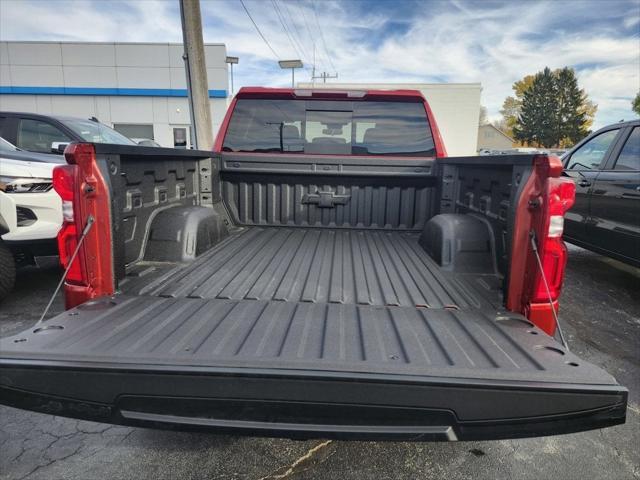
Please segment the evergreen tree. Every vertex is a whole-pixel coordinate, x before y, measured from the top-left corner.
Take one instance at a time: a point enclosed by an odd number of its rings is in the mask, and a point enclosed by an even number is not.
[[[522,96],[522,104],[513,129],[515,139],[525,144],[548,148],[572,145],[589,134],[588,128],[591,123],[597,107],[589,101],[584,91],[579,88],[574,70],[567,67],[553,71],[547,67],[542,72],[538,72]]]
[[[557,88],[558,101],[556,118],[557,132],[553,144],[555,146],[561,146],[563,142],[573,145],[583,138],[589,133],[586,127],[586,113],[581,107],[586,103],[586,95],[583,90],[579,89],[574,70],[567,67],[554,72]]]
[[[536,74],[530,87],[524,92],[521,110],[518,116],[516,124],[513,129],[514,138],[526,144],[541,147],[551,147],[557,135],[556,110],[557,85],[553,73],[548,67]]]
[[[521,109],[524,92],[529,89],[534,79],[534,75],[528,75],[513,84],[512,89],[514,92],[515,96],[510,96],[506,98],[500,111],[503,117],[503,122],[501,122],[503,126],[502,130],[509,136],[513,137],[513,129],[517,122],[518,115]]]

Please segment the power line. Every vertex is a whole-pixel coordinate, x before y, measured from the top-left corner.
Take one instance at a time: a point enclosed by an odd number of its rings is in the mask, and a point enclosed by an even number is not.
[[[319,22],[317,13],[316,9],[315,0],[311,0],[311,4],[313,9],[315,20],[318,28],[325,53],[330,64],[334,71],[337,70],[334,65],[329,52],[322,29]]]
[[[296,55],[301,56],[299,51],[293,40],[288,28],[283,19],[280,12],[278,5],[276,4],[275,0],[271,0],[271,2],[277,17],[281,24],[289,40],[290,45],[292,46],[296,53]]]
[[[302,1],[297,2],[297,6],[301,16],[303,19],[308,38],[311,40],[313,50],[314,64],[314,71],[316,66],[315,64],[316,60],[315,55],[315,42],[312,31],[307,20],[306,14],[305,14],[304,10],[301,5]]]
[[[312,33],[308,23],[307,20],[304,10],[301,5],[303,1],[299,1],[296,5],[297,5],[304,22],[305,27],[307,31],[307,35],[312,42],[313,43],[314,43]]]
[[[242,6],[259,34],[265,43],[269,48],[277,59],[280,60],[280,57],[273,48],[268,41],[261,31],[248,10],[243,0],[239,0]]]
[[[296,55],[298,55],[302,60],[304,57],[301,46],[299,49],[295,38],[290,31],[286,23],[286,21],[276,1],[277,0],[270,0],[273,6],[277,16],[281,24],[282,25],[291,45],[295,51]],[[309,69],[305,65],[305,69]],[[306,58],[305,61],[306,64]]]
[[[302,36],[301,36],[296,23],[293,19],[293,17],[286,2],[283,0],[284,11],[286,12],[288,17],[290,21],[293,25],[298,38],[298,42],[301,47],[301,49],[304,54],[304,42],[302,42]],[[307,59],[310,58],[309,55],[304,55]]]

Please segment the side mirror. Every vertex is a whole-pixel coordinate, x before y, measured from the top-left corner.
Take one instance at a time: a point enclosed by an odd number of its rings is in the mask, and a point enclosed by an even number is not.
[[[51,153],[58,154],[63,154],[65,149],[69,144],[68,142],[52,142],[51,145]]]

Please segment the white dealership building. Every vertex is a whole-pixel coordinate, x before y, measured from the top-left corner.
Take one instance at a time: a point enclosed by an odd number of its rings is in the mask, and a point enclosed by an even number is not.
[[[95,117],[129,137],[153,139],[165,147],[177,146],[189,142],[188,127],[190,122],[182,44],[134,43],[4,42],[0,42],[0,110],[30,112],[50,115],[65,115],[86,118]],[[205,44],[205,52],[213,128],[216,133],[226,111],[228,92],[228,81],[225,44]]]
[[[182,44],[162,43],[5,42],[0,42],[0,110],[71,116],[86,118],[95,117],[131,138],[151,138],[166,147],[189,145],[188,128],[190,121],[187,96]],[[453,84],[351,83],[314,83],[315,88],[350,89],[416,89],[421,91],[430,103],[449,155],[472,155],[476,154],[481,90],[480,83]],[[225,44],[205,44],[205,50],[212,121],[215,134],[222,121],[229,101],[229,80]],[[309,88],[311,83],[298,83],[298,87]]]

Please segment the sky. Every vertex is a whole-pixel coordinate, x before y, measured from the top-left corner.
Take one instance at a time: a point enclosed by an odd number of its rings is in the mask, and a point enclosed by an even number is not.
[[[306,68],[297,73],[296,81],[309,81],[315,59],[316,72],[338,73],[338,82],[464,83],[479,81],[482,85],[482,104],[486,106],[491,120],[500,119],[499,111],[514,82],[547,66],[553,69],[568,66],[576,70],[580,86],[598,106],[594,128],[634,117],[630,103],[640,88],[640,0],[472,1],[414,0],[244,0],[244,4],[267,41],[261,38],[239,0],[201,0],[205,43],[226,43],[228,55],[241,57],[234,69],[235,88],[247,85],[286,86],[290,84],[290,73],[279,68],[276,60],[302,58]],[[0,40],[182,42],[178,0],[0,0]]]

